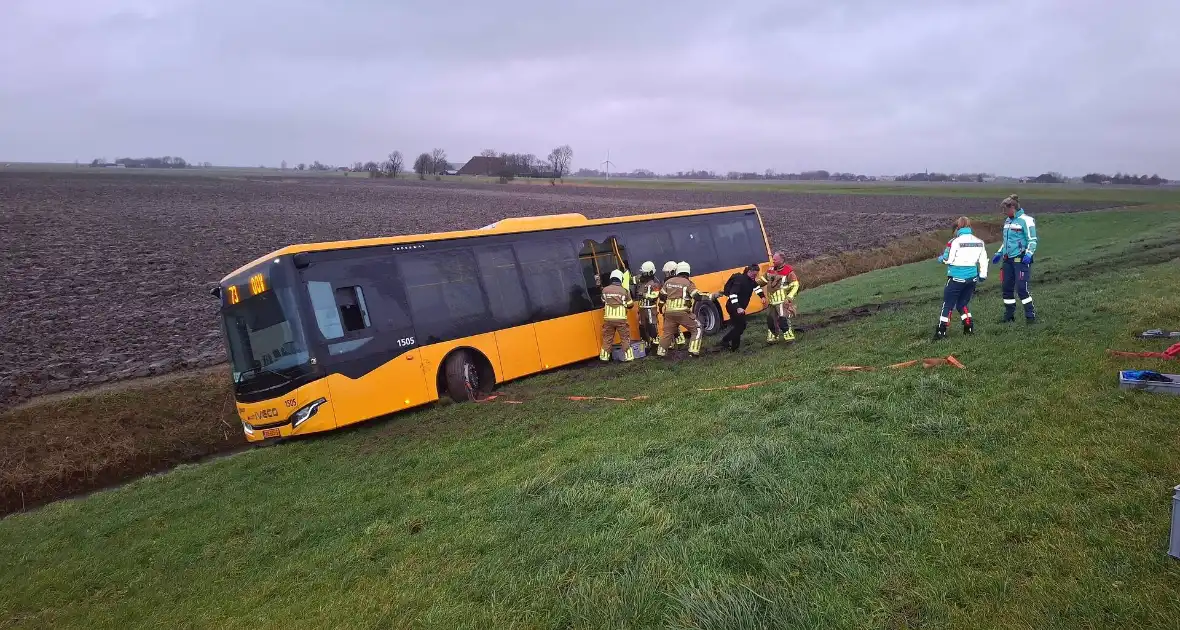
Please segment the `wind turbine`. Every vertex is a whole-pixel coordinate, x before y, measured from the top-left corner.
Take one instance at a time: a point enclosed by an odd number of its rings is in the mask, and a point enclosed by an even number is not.
[[[610,175],[610,168],[614,165],[611,161],[609,155],[609,148],[606,153],[606,159],[599,164],[605,166],[606,178],[609,179]]]

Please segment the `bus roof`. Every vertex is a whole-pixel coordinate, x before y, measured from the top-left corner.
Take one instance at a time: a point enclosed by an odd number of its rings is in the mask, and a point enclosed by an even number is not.
[[[299,244],[293,244],[259,257],[224,276],[222,282],[264,262],[286,255],[292,255],[305,252],[324,251],[414,243],[485,236],[496,234],[507,234],[640,221],[647,220],[739,211],[757,210],[753,204],[634,215],[596,219],[588,219],[580,213],[573,213],[507,218],[477,229],[409,235]]]

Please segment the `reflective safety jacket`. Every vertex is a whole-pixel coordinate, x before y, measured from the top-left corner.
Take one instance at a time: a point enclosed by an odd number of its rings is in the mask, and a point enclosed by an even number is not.
[[[1034,254],[1038,243],[1035,220],[1021,208],[1015,212],[1014,217],[1006,219],[1003,228],[1003,239],[1001,247],[997,253],[1001,253],[1005,256],[1013,259],[1022,257],[1025,253]]]
[[[763,287],[770,304],[777,305],[794,298],[799,289],[799,281],[790,282],[789,277],[793,272],[793,268],[788,263],[779,268],[770,268],[757,279],[758,284]]]
[[[948,265],[947,276],[959,280],[973,280],[977,277],[983,279],[987,277],[988,259],[984,241],[973,235],[971,227],[965,227],[958,230],[955,237],[948,243],[943,253],[937,260],[941,263]]]
[[[649,309],[656,308],[658,305],[660,290],[660,285],[654,278],[647,280],[641,280],[636,286],[634,296],[639,303],[640,309]]]
[[[602,296],[604,303],[604,319],[612,321],[627,320],[627,310],[631,308],[634,304],[628,291],[621,286],[616,284],[611,284],[603,289]]]
[[[709,295],[699,291],[688,277],[679,275],[667,280],[661,288],[659,294],[660,303],[664,306],[664,311],[669,313],[690,312],[696,299],[707,299]]]

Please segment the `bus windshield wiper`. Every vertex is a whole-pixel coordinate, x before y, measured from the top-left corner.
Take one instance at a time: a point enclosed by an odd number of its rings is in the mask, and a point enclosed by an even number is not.
[[[291,378],[277,371],[259,366],[257,367],[248,369],[240,373],[235,381],[235,384],[240,384],[245,381],[248,375],[266,373],[277,376],[284,380],[284,382],[291,382]]]

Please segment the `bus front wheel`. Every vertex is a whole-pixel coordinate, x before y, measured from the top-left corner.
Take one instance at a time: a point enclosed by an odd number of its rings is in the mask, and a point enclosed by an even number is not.
[[[465,349],[454,352],[448,356],[444,364],[444,385],[447,393],[454,402],[474,401],[491,390],[494,384],[494,378],[489,367],[474,353]]]

